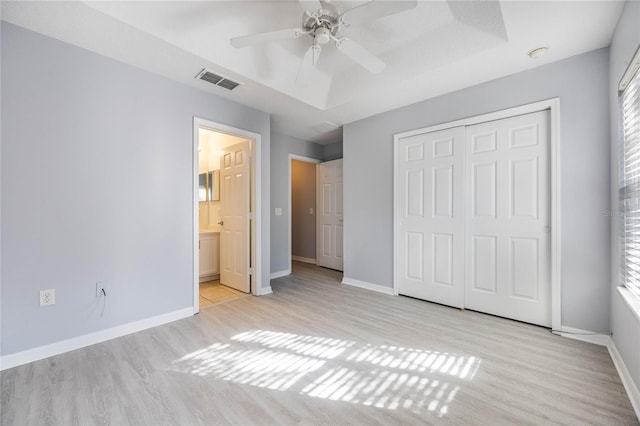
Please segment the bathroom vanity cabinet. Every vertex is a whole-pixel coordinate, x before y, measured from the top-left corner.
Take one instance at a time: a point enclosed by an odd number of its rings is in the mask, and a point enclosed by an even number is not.
[[[220,264],[219,260],[220,256],[220,234],[216,231],[200,231],[199,258],[199,270],[200,282],[219,278],[220,270]]]

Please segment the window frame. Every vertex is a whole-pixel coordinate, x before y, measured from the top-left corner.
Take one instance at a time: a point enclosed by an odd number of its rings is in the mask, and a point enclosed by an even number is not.
[[[618,161],[619,183],[619,206],[620,256],[620,286],[628,290],[631,296],[640,301],[640,46],[619,83],[618,109],[620,114],[619,127],[619,156]]]

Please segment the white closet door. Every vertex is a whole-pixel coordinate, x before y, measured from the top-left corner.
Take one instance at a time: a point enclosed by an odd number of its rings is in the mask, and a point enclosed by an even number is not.
[[[466,250],[466,275],[465,308],[545,326],[551,326],[550,299],[550,197],[548,139],[548,111],[544,111],[466,127],[466,195],[467,215],[465,244]]]
[[[344,263],[343,248],[343,163],[343,159],[339,159],[318,164],[317,171],[317,265],[341,271]]]
[[[456,307],[462,307],[464,303],[464,288],[463,181],[464,148],[465,134],[464,126],[405,138],[399,140],[398,153],[399,180],[398,185],[397,225],[396,256],[396,286],[398,293]]]

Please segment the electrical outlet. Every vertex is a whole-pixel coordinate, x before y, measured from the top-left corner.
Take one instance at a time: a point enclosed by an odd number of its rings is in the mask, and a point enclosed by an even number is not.
[[[98,298],[102,296],[106,296],[106,281],[97,281],[95,287],[95,294],[96,298]]]
[[[55,289],[49,289],[47,290],[40,290],[39,294],[40,298],[40,306],[44,306],[51,305],[55,304]]]
[[[314,210],[313,208],[309,208],[309,214],[312,215],[314,214]]]
[[[282,216],[282,209],[280,208],[275,208],[275,216]]]

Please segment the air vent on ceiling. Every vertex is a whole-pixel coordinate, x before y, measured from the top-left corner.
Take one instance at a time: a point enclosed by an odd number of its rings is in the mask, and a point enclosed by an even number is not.
[[[232,90],[239,85],[239,84],[233,81],[226,79],[222,79],[221,81],[216,84],[219,86],[225,88],[229,90]]]
[[[211,72],[205,68],[198,74],[195,78],[203,80],[223,88],[230,90],[232,90],[237,87],[239,83],[233,81]]]

